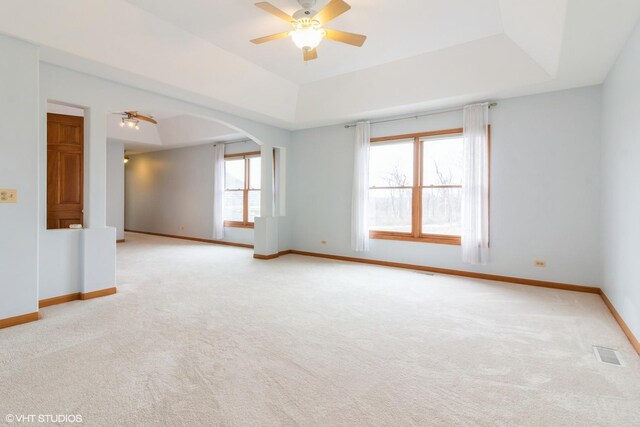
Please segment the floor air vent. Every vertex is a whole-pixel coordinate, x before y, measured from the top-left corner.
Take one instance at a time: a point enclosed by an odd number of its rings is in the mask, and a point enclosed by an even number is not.
[[[602,347],[594,346],[593,348],[596,357],[598,361],[618,366],[624,366],[623,362],[618,351],[611,349]]]

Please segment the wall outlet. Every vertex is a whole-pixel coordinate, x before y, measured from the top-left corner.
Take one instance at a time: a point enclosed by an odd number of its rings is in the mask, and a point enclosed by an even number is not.
[[[183,225],[179,227],[181,228],[180,229],[181,231],[185,230],[185,226]]]
[[[0,189],[0,203],[17,203],[17,190],[13,189]]]
[[[537,267],[543,268],[546,267],[546,262],[541,260],[535,260],[534,262],[534,266]]]
[[[321,244],[325,244],[326,246],[327,242],[326,240],[322,240],[321,243]]]

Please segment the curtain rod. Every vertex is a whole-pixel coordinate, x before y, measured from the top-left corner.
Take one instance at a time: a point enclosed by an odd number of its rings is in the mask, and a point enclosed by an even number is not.
[[[374,124],[390,122],[412,119],[417,119],[423,117],[457,111],[462,111],[464,108],[464,106],[459,106],[446,109],[429,111],[429,112],[420,113],[415,115],[398,117],[388,119],[384,119],[375,121],[371,121],[370,124]],[[345,128],[351,128],[357,125],[353,123],[344,125]],[[496,102],[489,103],[489,108],[495,107],[499,104]]]
[[[233,144],[247,142],[255,142],[251,139],[247,138],[244,139],[232,141],[222,141],[214,143],[214,146],[218,144],[222,144],[226,145],[229,144]]]

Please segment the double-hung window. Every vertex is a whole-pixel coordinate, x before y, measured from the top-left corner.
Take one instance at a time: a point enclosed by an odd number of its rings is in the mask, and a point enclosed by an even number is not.
[[[370,156],[369,224],[372,238],[418,241],[451,244],[460,244],[461,223],[462,157],[463,148],[462,128],[442,131],[371,139]]]
[[[253,152],[251,153],[231,154],[225,156],[225,179],[224,212],[225,226],[230,227],[236,227],[253,228],[254,224],[254,218],[260,214],[261,163],[260,152]]]

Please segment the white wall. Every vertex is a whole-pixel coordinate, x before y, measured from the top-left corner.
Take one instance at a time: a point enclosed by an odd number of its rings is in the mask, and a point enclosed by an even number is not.
[[[130,230],[151,232],[196,238],[213,239],[213,182],[214,178],[213,165],[213,143],[199,146],[153,152],[131,156],[126,168],[126,228]],[[225,241],[250,244],[254,244],[254,230],[225,227]],[[224,151],[228,153],[259,151],[260,147],[255,142],[238,144],[229,144]]]
[[[38,77],[38,54],[35,46],[0,35],[0,156],[0,188],[14,189],[18,191],[16,204],[0,204],[0,290],[0,319],[38,311],[37,301],[38,283],[37,271],[38,251],[38,218],[37,214],[38,194],[38,114],[39,110],[37,81]]]
[[[38,267],[39,285],[38,300],[45,299],[74,293],[83,292],[82,262],[84,257],[82,245],[84,230],[59,229],[61,230],[48,230],[40,232],[39,247],[40,257]]]
[[[603,131],[602,152],[603,188],[602,232],[604,271],[603,290],[636,336],[640,337],[640,252],[638,244],[640,240],[640,192],[637,187],[640,182],[640,23],[632,35],[605,83],[603,89]]]
[[[116,228],[116,240],[124,240],[124,165],[123,161],[124,157],[124,143],[109,140],[107,146],[107,226]]]
[[[599,254],[599,220],[600,86],[580,89],[504,100],[490,114],[492,126],[491,215],[491,263],[485,267],[475,267],[461,263],[460,246],[381,240],[372,240],[372,250],[367,253],[355,253],[350,250],[350,215],[354,129],[334,126],[294,132],[289,154],[292,158],[289,185],[292,202],[289,208],[292,218],[292,249],[360,257],[542,280],[599,286],[601,277]],[[450,113],[419,119],[372,125],[372,136],[379,136],[462,127],[462,113]],[[547,261],[547,268],[533,267],[534,259]]]

